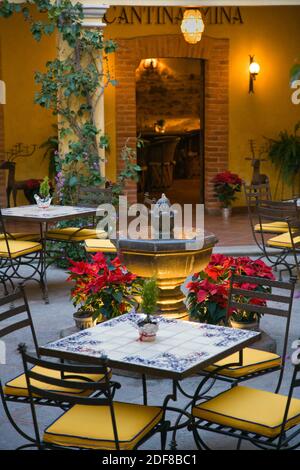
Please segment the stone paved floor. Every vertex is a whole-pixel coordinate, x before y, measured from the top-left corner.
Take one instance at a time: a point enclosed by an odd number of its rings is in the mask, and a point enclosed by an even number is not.
[[[42,346],[49,341],[57,339],[61,330],[73,325],[72,313],[73,309],[68,297],[70,286],[66,285],[66,275],[64,271],[52,269],[49,272],[50,298],[50,305],[44,305],[38,287],[34,284],[28,286],[28,293],[39,342]],[[11,336],[10,340],[7,344],[7,365],[0,366],[0,376],[4,383],[6,379],[16,376],[21,370],[20,358],[16,352],[16,347],[19,342],[29,342],[29,336],[22,331]],[[121,382],[122,387],[117,395],[117,399],[132,402],[141,403],[142,391],[140,380],[119,375],[116,379]],[[6,420],[1,404],[0,406],[0,449],[13,449],[24,442]],[[171,382],[162,380],[149,380],[149,390],[150,404],[161,404],[164,396],[171,391]],[[262,328],[278,341],[280,346],[283,331],[282,321],[277,318],[263,318],[262,323]],[[289,343],[300,336],[300,288],[298,284],[294,308],[290,339]],[[13,405],[13,415],[28,433],[31,429],[31,417],[29,409],[23,405]],[[234,449],[235,440],[210,434],[205,437],[208,444],[214,449]],[[277,374],[272,374],[248,383],[250,386],[270,390],[274,390]],[[190,450],[195,448],[192,436],[188,431],[182,430],[178,433],[178,449]],[[42,428],[55,419],[59,412],[50,408],[42,408],[39,414],[39,418]],[[154,437],[144,445],[144,449],[159,449],[159,442],[158,437]],[[190,391],[194,391],[199,379],[192,378],[184,381],[185,388]],[[283,387],[283,391],[287,391],[290,377],[291,369],[289,365]],[[180,398],[177,403],[179,407],[186,403],[185,399]],[[215,393],[222,390],[223,386],[219,384],[214,388]],[[245,449],[251,445],[245,444]]]

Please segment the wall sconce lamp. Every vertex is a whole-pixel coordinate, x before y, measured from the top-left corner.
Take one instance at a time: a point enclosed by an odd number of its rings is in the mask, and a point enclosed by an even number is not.
[[[155,70],[157,68],[158,64],[158,60],[154,58],[146,58],[148,59],[144,59],[143,64],[144,69],[149,70]]]
[[[0,81],[0,104],[6,104],[6,91],[5,82],[1,80]]]
[[[260,65],[256,62],[254,60],[254,56],[251,56],[250,54],[249,75],[249,93],[254,93],[254,80],[256,80],[256,77],[260,71]]]

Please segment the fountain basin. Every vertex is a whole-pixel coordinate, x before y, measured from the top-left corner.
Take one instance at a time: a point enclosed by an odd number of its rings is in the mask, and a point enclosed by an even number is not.
[[[158,306],[162,314],[182,319],[187,317],[187,310],[184,302],[185,296],[182,291],[181,288],[187,277],[196,272],[203,270],[209,262],[213,248],[218,241],[215,235],[209,232],[205,232],[203,240],[171,239],[160,239],[138,240],[123,238],[117,239],[117,247],[119,255],[122,261],[131,272],[143,278],[156,278],[159,292]]]

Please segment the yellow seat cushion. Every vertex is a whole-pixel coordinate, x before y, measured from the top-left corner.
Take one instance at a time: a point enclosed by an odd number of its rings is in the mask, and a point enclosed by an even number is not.
[[[84,228],[80,229],[79,227],[69,227],[65,228],[59,228],[47,231],[46,238],[50,239],[59,240],[65,240],[76,241],[80,242],[90,238],[107,238],[107,233],[104,231],[94,229],[90,229]]]
[[[23,232],[17,233],[11,233],[7,232],[7,238],[10,239],[30,241],[35,241],[40,239],[41,238],[40,234],[36,233],[27,233]],[[4,234],[0,234],[0,240],[4,240],[5,239]]]
[[[9,249],[12,258],[16,258],[22,256],[42,250],[42,245],[39,243],[20,240],[8,240]],[[5,240],[0,240],[0,257],[9,258],[8,248]]]
[[[268,246],[284,248],[292,248],[292,243],[290,233],[284,233],[286,234],[279,235],[275,237],[271,238],[267,241]],[[296,246],[300,245],[300,236],[298,236],[294,238],[294,245]]]
[[[6,383],[4,387],[4,393],[7,395],[26,397],[28,396],[28,392],[26,379],[25,374],[22,374],[17,377]],[[64,388],[55,386],[56,385],[46,384],[32,379],[32,385],[47,390],[62,392],[79,395],[79,394],[86,395],[90,395],[92,391],[88,390],[80,390]],[[37,366],[32,368],[32,370],[37,373],[60,379],[61,376],[59,371],[54,371]],[[81,377],[85,377],[93,381],[98,381],[103,380],[104,376],[100,374],[92,374],[84,375],[76,374],[78,379],[73,378],[69,380],[76,381],[82,381]]]
[[[273,222],[269,223],[263,223],[262,225],[258,224],[256,224],[254,228],[256,232],[276,233],[280,234],[288,232],[288,224],[285,222]]]
[[[227,377],[237,378],[257,372],[263,370],[281,366],[282,360],[279,355],[264,351],[256,349],[248,348],[243,349],[243,366],[235,366],[226,368],[226,364],[235,363],[239,363],[239,353],[235,353],[218,362],[213,365],[209,366],[205,371],[213,372],[217,367],[224,366],[225,368],[218,373]]]
[[[76,405],[65,413],[46,429],[44,435],[44,441],[53,444],[70,447],[76,447],[94,449],[112,450],[116,449],[110,410],[109,406],[92,406]],[[161,420],[163,413],[161,407],[148,406],[118,402],[114,402],[114,408],[120,445],[120,449],[125,450],[133,449],[140,440]]]
[[[117,252],[117,250],[115,246],[109,239],[105,240],[97,239],[88,239],[90,240],[85,240],[85,248],[87,252],[95,253],[99,252],[108,253],[113,253]]]
[[[266,437],[273,438],[277,437],[280,433],[287,401],[287,397],[270,392],[248,388],[248,387],[237,386],[232,388],[205,402],[194,407],[192,411],[193,416],[210,422],[261,435]],[[300,399],[292,399],[287,421],[285,429],[287,430],[300,423]]]

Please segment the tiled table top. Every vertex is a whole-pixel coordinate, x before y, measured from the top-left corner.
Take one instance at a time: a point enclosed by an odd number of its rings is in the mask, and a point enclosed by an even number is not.
[[[60,206],[52,205],[47,209],[41,209],[36,205],[27,205],[25,206],[18,206],[18,207],[2,209],[2,215],[6,218],[29,220],[38,222],[41,221],[61,220],[67,218],[73,218],[79,216],[86,215],[90,215],[96,213],[96,209],[90,207]]]
[[[159,328],[155,342],[140,342],[136,322],[144,316],[131,313],[124,315],[57,341],[50,343],[41,349],[42,354],[71,359],[75,359],[79,355],[91,358],[99,358],[106,356],[110,366],[142,373],[180,379],[202,369],[215,362],[251,344],[260,337],[260,333],[256,332],[170,319],[159,317]]]

